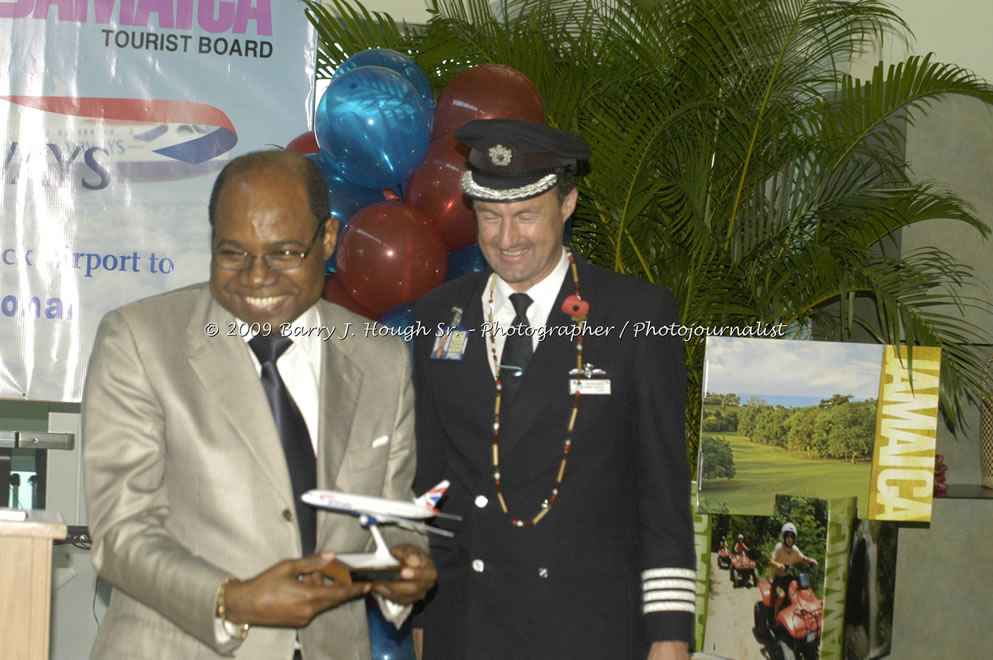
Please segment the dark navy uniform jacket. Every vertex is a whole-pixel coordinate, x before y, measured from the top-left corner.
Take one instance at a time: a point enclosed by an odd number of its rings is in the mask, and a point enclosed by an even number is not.
[[[448,283],[426,294],[416,305],[415,318],[427,329],[451,322],[453,305],[464,309],[462,324],[470,333],[463,361],[430,359],[435,337],[423,332],[414,339],[418,461],[416,488],[420,493],[445,478],[451,481],[440,511],[463,516],[461,521],[436,520],[456,534],[451,538],[431,534],[431,550],[439,571],[438,583],[414,623],[424,628],[425,660],[643,658],[653,640],[692,640],[695,568],[684,423],[685,373],[680,339],[662,328],[678,322],[674,297],[667,289],[589,265],[576,257],[581,295],[589,304],[588,331],[583,341],[583,363],[606,372],[592,377],[610,380],[610,395],[581,395],[569,459],[556,503],[536,527],[514,527],[499,507],[493,479],[492,452],[495,391],[489,343],[482,330],[487,314],[480,300],[491,273],[476,273]],[[550,493],[557,474],[573,402],[569,392],[570,370],[576,368],[576,338],[557,334],[554,328],[576,326],[560,305],[575,290],[571,273],[567,273],[546,325],[550,332],[538,345],[500,435],[501,488],[512,516],[530,521]]]

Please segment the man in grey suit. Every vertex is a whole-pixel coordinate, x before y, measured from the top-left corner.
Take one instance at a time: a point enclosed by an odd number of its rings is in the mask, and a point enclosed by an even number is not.
[[[370,658],[363,594],[373,591],[397,619],[434,584],[435,570],[421,535],[391,527],[383,530],[403,568],[397,582],[347,585],[325,581],[319,572],[340,552],[370,549],[371,537],[351,515],[309,510],[298,501],[301,489],[316,487],[398,499],[409,499],[415,466],[409,356],[401,340],[385,337],[342,336],[346,322],[360,329],[366,320],[321,299],[325,262],[333,250],[337,233],[321,172],[310,160],[289,152],[251,153],[232,160],[217,177],[210,202],[213,253],[210,281],[130,304],[108,314],[100,324],[88,371],[83,400],[84,467],[94,565],[115,588],[92,654],[93,658],[238,658],[279,659]],[[293,409],[298,423],[294,437],[314,454],[301,458],[285,447],[288,433],[274,396]],[[253,335],[292,336],[293,343],[261,358]],[[271,393],[277,380],[281,394]]]

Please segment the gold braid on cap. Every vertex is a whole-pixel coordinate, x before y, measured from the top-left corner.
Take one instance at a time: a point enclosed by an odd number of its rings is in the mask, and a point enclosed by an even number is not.
[[[472,176],[472,172],[467,170],[463,174],[461,182],[463,191],[468,197],[494,201],[512,201],[537,195],[551,189],[557,182],[558,176],[555,172],[545,176],[533,183],[516,188],[502,190],[490,188],[477,184]]]

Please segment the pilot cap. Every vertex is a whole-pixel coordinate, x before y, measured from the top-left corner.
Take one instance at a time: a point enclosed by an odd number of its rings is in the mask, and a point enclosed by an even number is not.
[[[542,124],[521,120],[499,119],[480,119],[467,122],[455,134],[456,138],[471,149],[466,165],[467,169],[462,178],[462,188],[465,195],[476,200],[499,202],[509,202],[529,199],[542,194],[556,185],[559,175],[567,168],[576,168],[579,161],[588,160],[591,154],[590,148],[582,139]]]

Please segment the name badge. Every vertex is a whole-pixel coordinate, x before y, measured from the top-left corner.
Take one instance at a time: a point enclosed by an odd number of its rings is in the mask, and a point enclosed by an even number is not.
[[[449,327],[441,334],[437,336],[430,356],[431,359],[442,360],[454,360],[459,361],[463,360],[468,341],[468,331],[462,326]]]
[[[611,395],[611,383],[610,379],[570,379],[569,384],[569,395],[577,393],[584,395]]]

